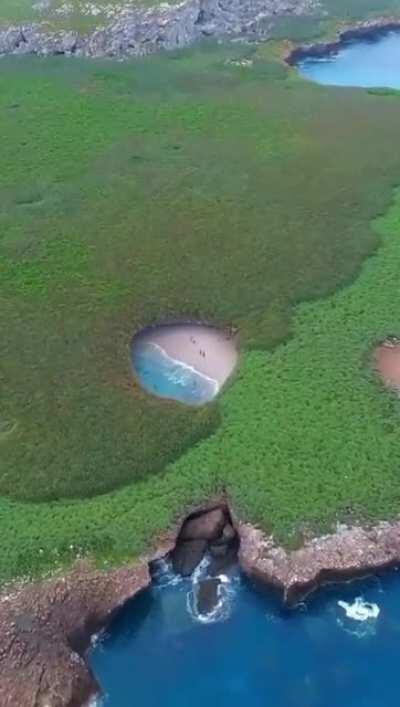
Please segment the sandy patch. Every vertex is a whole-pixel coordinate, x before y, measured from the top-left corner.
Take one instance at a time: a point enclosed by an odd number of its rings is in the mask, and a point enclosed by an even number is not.
[[[394,340],[387,340],[381,344],[376,348],[374,353],[375,367],[376,370],[386,385],[400,392],[400,341]]]
[[[221,331],[213,327],[195,324],[178,324],[161,326],[152,328],[137,337],[137,343],[152,343],[162,348],[169,357],[190,366],[203,375],[216,381],[219,388],[223,385],[234,369],[238,360],[238,351],[233,337],[226,332]]]

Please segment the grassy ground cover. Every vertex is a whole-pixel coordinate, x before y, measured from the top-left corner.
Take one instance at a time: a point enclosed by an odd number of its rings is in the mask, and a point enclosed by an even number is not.
[[[398,271],[400,264],[400,194],[389,212],[374,225],[384,239],[379,251],[366,262],[356,282],[324,300],[296,307],[292,339],[271,353],[255,351],[245,355],[237,380],[222,398],[222,424],[215,435],[195,447],[159,474],[109,494],[89,500],[42,504],[24,504],[4,499],[0,500],[0,530],[3,541],[0,574],[3,580],[21,574],[43,571],[89,551],[105,563],[119,561],[142,551],[153,536],[166,527],[188,504],[206,499],[218,491],[227,491],[236,509],[248,519],[273,532],[286,543],[297,542],[304,526],[319,531],[326,530],[336,521],[366,522],[397,516],[400,502],[400,478],[397,461],[400,450],[398,427],[400,404],[399,398],[383,390],[370,368],[371,349],[382,337],[399,331],[400,296],[398,286]]]
[[[372,342],[388,333],[398,333],[396,274],[399,255],[395,236],[400,212],[398,205],[372,229],[370,221],[387,208],[400,173],[400,158],[395,149],[399,134],[400,102],[396,94],[384,96],[362,91],[328,89],[300,81],[253,49],[252,69],[229,63],[249,53],[248,47],[211,47],[125,65],[58,60],[3,60],[0,81],[0,128],[3,139],[0,181],[1,410],[0,415],[0,487],[1,579],[42,570],[85,551],[113,560],[140,551],[155,531],[164,529],[183,506],[225,488],[241,512],[288,541],[304,522],[323,529],[337,517],[377,518],[397,513],[400,484],[396,468],[398,402],[379,387],[369,372],[367,361]],[[128,350],[131,334],[143,324],[177,315],[239,325],[244,356],[237,377],[218,403],[195,411],[148,397],[132,381]],[[384,237],[385,244],[366,264],[355,284],[326,299],[315,301],[353,278],[365,258]]]
[[[219,405],[192,411],[148,398],[133,382],[128,351],[130,337],[139,326],[168,317],[195,317],[239,326],[244,350],[269,348],[289,334],[291,305],[300,299],[318,297],[350,278],[378,241],[368,221],[387,204],[400,167],[400,159],[393,146],[398,136],[400,105],[396,98],[323,89],[279,75],[268,79],[268,63],[261,61],[252,71],[225,64],[230,49],[185,54],[181,59],[161,59],[123,66],[37,61],[29,71],[26,61],[3,63],[0,127],[4,140],[2,159],[1,266],[3,375],[2,420],[15,431],[4,438],[0,493],[24,500],[51,500],[100,494],[158,470],[219,425]]]

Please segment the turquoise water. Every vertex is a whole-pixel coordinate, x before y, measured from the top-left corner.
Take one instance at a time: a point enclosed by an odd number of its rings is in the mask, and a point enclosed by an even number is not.
[[[400,649],[400,575],[394,572],[381,579],[373,578],[323,590],[295,610],[284,610],[273,595],[258,591],[235,570],[225,584],[219,612],[207,622],[199,621],[193,610],[193,586],[190,579],[180,581],[165,573],[155,581],[151,589],[137,598],[120,615],[107,634],[98,642],[91,655],[91,665],[106,693],[105,707],[315,707],[398,707],[400,696],[398,669]]]
[[[142,342],[133,348],[132,357],[133,365],[139,380],[143,387],[151,393],[158,396],[177,400],[190,405],[198,405],[206,403],[212,400],[218,391],[218,386],[216,381],[203,375],[191,367],[168,356],[160,346],[151,342]]]
[[[344,86],[375,87],[385,87],[400,89],[400,32],[391,32],[371,40],[354,41],[343,46],[337,53],[321,58],[310,57],[298,63],[298,67],[302,75],[320,84]]]

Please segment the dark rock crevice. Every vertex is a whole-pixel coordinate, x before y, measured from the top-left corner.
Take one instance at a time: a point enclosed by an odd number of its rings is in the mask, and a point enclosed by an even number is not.
[[[216,506],[201,510],[189,515],[182,525],[177,537],[176,545],[171,554],[172,565],[175,572],[184,576],[190,576],[206,554],[210,555],[210,565],[209,572],[212,576],[221,572],[223,568],[236,561],[239,542],[239,538],[232,524],[232,518],[227,504],[223,503]]]

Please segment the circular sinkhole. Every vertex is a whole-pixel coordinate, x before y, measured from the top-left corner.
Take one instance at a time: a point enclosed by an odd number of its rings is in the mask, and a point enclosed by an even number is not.
[[[132,340],[131,355],[133,368],[142,387],[149,392],[159,397],[173,399],[189,405],[202,405],[214,399],[232,373],[238,361],[238,353],[235,334],[230,330],[222,330],[209,325],[182,323],[180,324],[167,324],[150,327],[138,333]]]
[[[400,392],[400,340],[394,337],[389,337],[377,346],[374,351],[374,363],[376,371],[386,386],[397,392]]]

